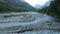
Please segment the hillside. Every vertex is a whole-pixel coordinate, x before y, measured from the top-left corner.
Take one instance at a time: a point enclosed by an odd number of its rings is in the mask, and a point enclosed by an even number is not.
[[[48,9],[48,15],[51,15],[55,17],[60,18],[60,0],[54,0],[56,1],[52,1]]]
[[[60,18],[60,0],[54,0],[53,2],[52,0],[49,7],[46,7],[39,11],[41,13],[45,13],[51,16],[53,16],[57,18]]]
[[[24,11],[33,10],[34,8],[27,3],[23,1],[17,0],[0,0],[0,12],[4,12],[7,11],[5,12],[14,11]]]

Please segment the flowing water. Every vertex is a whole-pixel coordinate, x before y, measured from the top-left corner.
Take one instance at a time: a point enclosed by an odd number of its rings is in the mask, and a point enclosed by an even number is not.
[[[0,28],[12,27],[12,26],[24,26],[24,25],[33,24],[38,22],[42,22],[42,21],[55,22],[56,21],[56,18],[53,17],[52,16],[49,16],[45,14],[40,14],[35,12],[29,12],[27,13],[28,15],[27,16],[26,15],[24,15],[24,13],[23,14],[24,16],[21,15],[20,13],[12,13],[12,14],[0,14],[1,16],[0,16]],[[27,32],[19,33],[19,34],[60,34],[59,32],[53,30],[38,30],[36,31],[35,29],[34,31],[26,31]],[[9,16],[9,17],[6,17],[5,15],[11,15],[14,14],[14,16]],[[5,30],[4,33],[1,33],[1,34],[5,34]],[[5,17],[3,17],[4,15]],[[30,15],[30,16],[29,16]],[[33,16],[33,17],[32,17]],[[26,17],[27,17],[27,18]],[[21,19],[20,19],[21,18]],[[6,33],[7,34],[7,33]]]

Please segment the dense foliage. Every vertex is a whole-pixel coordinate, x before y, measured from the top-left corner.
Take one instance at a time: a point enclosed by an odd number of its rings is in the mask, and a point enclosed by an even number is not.
[[[31,8],[23,6],[16,4],[18,5],[13,5],[6,2],[6,0],[0,0],[0,12],[10,12],[15,11],[16,12],[27,11],[36,10],[33,8]]]
[[[50,6],[48,10],[49,10],[48,13],[50,15],[54,16],[58,18],[60,18],[60,0],[56,0],[53,2],[51,2]]]
[[[39,12],[44,14],[45,12],[46,14],[48,9],[47,8],[49,7],[44,7],[43,9],[39,9],[38,13]]]
[[[40,10],[39,12],[43,13],[47,13],[47,14],[55,17],[60,18],[60,0],[53,0],[55,1],[51,1],[50,6],[46,8],[46,7],[41,10],[43,11]]]

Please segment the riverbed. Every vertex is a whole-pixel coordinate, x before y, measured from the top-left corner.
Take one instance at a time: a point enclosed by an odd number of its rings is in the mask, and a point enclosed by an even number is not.
[[[8,34],[8,33],[5,32],[15,32],[15,30],[10,29],[10,31],[9,31],[9,29],[8,30],[7,29],[6,30],[4,28],[8,28],[8,27],[11,27],[14,28],[14,26],[16,26],[16,28],[19,28],[18,26],[25,26],[26,25],[26,26],[31,24],[37,24],[37,22],[41,22],[42,23],[42,22],[51,22],[52,23],[52,22],[56,22],[56,18],[53,17],[51,16],[49,16],[45,14],[41,14],[36,12],[23,12],[23,13],[0,14],[1,16],[0,16],[0,31],[2,29],[3,31],[1,31],[1,34],[5,34],[5,33]],[[59,32],[56,31],[53,31],[53,30],[37,30],[37,31],[36,30],[33,30],[33,31],[27,31],[22,33],[21,32],[19,34],[59,34]],[[18,34],[18,33],[14,33],[14,34]],[[4,16],[6,16],[4,17]],[[11,34],[13,34],[11,33]],[[12,15],[12,16],[11,16]],[[3,29],[4,29],[4,30]],[[17,30],[18,31],[18,30]],[[4,33],[3,32],[4,32]]]

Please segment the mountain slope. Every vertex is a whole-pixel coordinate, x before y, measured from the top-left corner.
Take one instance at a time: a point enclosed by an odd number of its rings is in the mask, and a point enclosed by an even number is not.
[[[31,8],[33,7],[28,4],[28,3],[18,0],[6,0],[7,3],[12,5],[19,6],[30,7],[28,8],[32,7]]]
[[[52,0],[49,7],[46,7],[39,11],[39,12],[48,14],[49,15],[60,19],[60,0],[54,0],[53,2]]]
[[[37,4],[34,6],[34,7],[38,9],[41,9],[41,5]]]
[[[52,1],[50,5],[48,10],[48,14],[55,17],[60,18],[60,0],[56,0]]]
[[[47,1],[43,6],[40,7],[42,8],[49,7],[51,0]]]
[[[19,0],[0,0],[0,12],[5,11],[16,11],[17,10],[19,11],[30,10],[34,8],[27,3]]]

